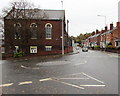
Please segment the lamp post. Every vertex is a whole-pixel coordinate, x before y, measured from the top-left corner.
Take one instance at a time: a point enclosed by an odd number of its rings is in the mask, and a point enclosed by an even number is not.
[[[69,52],[69,35],[68,34],[69,30],[69,26],[68,23],[69,25],[69,20],[67,20],[67,48],[68,50],[67,51]]]
[[[63,1],[61,0],[62,8],[63,10]]]
[[[107,26],[106,21],[106,16],[104,15],[96,15],[99,16],[104,17],[105,21],[105,26]],[[106,31],[105,33],[105,52],[106,50]]]
[[[64,55],[64,17],[60,18],[62,19],[62,37],[61,35],[62,41],[62,55]],[[63,9],[63,1],[61,0],[61,1],[62,11]]]
[[[105,19],[105,25],[106,27],[106,16],[104,15],[96,15],[99,16],[104,17]]]
[[[64,55],[64,21],[62,17],[62,55]]]

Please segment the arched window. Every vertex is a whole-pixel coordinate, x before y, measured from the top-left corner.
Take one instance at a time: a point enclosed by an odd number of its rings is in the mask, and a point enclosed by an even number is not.
[[[38,29],[36,24],[34,23],[33,22],[30,26],[30,33],[31,39],[37,39],[37,35]]]
[[[14,36],[15,39],[21,39],[21,33],[20,35],[21,28],[21,24],[19,23],[15,23],[17,24],[14,24],[15,31]]]
[[[48,22],[45,26],[46,35],[46,39],[52,39],[52,25],[49,23]]]

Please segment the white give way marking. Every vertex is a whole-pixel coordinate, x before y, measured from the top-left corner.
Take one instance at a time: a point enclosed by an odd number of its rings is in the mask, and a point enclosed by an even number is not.
[[[66,75],[59,76],[55,77],[46,78],[44,79],[40,79],[39,82],[40,82],[51,81],[49,80],[53,81],[63,84],[69,86],[80,89],[86,89],[83,87],[105,87],[105,86],[104,82],[97,79],[85,73],[81,72],[82,73],[77,73]],[[96,81],[101,84],[94,85],[96,84],[84,84],[86,85],[80,84],[82,85],[78,84],[75,84],[69,83],[66,81],[61,81],[64,80],[73,80],[71,81],[76,80],[89,80],[90,79]],[[34,82],[30,81],[26,81],[24,82],[19,82],[18,85],[22,85],[31,84]],[[7,83],[9,84],[4,84],[0,85],[0,87],[8,87],[13,85],[13,83]],[[74,77],[75,74],[75,76],[82,75],[85,77]]]

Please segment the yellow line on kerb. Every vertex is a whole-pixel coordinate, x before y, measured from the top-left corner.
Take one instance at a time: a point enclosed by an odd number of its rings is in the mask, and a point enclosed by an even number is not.
[[[20,82],[18,85],[30,84],[33,82],[31,81],[26,81],[24,82]]]
[[[4,84],[0,85],[0,87],[8,87],[14,84],[12,83],[7,83],[9,84]]]
[[[106,52],[102,52],[110,56],[119,58],[120,56],[118,55],[114,55]]]
[[[115,57],[119,58],[120,56],[116,55],[108,54],[107,52],[107,55],[114,57]]]

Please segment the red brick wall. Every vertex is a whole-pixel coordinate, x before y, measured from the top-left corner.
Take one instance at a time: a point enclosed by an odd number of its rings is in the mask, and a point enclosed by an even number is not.
[[[25,47],[29,50],[30,50],[29,46],[35,46],[33,45],[38,46],[36,45],[40,46],[38,48],[38,53],[39,55],[46,54],[44,55],[49,54],[53,52],[54,53],[58,52],[58,53],[62,52],[60,51],[62,47],[62,38],[61,40],[62,32],[62,22],[58,20],[51,20],[53,21],[49,20],[25,20],[27,21],[23,20],[16,20],[18,21],[10,20],[5,20],[5,43],[6,51],[8,54],[10,49],[9,47],[9,43],[12,42],[14,46],[17,45],[18,47],[21,42],[22,44],[21,40],[22,38],[19,40],[15,40],[14,37],[13,31],[15,22],[19,22],[20,23],[22,27],[21,27],[22,29],[26,28],[24,29],[28,28],[29,30],[31,23],[36,23],[38,27],[38,38],[35,40],[30,39],[29,37],[28,42],[27,44],[28,46],[29,47]],[[48,23],[52,24],[52,39],[50,40],[46,40],[45,35],[45,24],[46,24]],[[51,46],[49,45],[53,46],[52,52],[45,52],[45,46],[48,46],[46,45]],[[7,33],[13,34],[10,37],[11,37],[10,39],[8,35]]]

